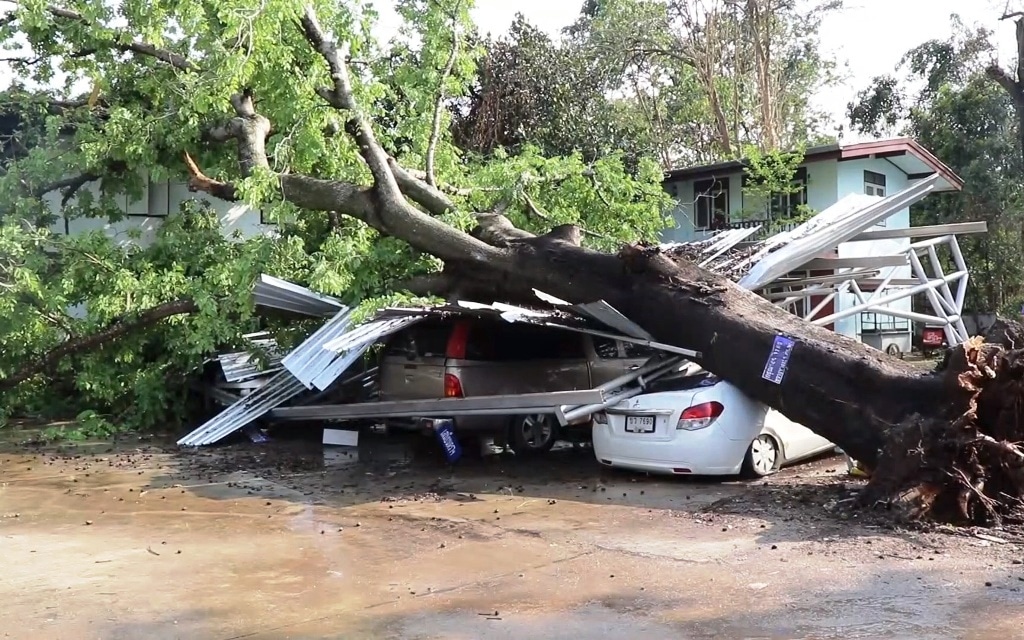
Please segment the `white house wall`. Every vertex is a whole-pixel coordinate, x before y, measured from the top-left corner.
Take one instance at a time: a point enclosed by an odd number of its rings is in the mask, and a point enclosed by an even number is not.
[[[838,167],[837,180],[839,199],[851,193],[864,194],[864,171],[870,171],[885,175],[886,179],[886,195],[894,194],[910,186],[910,182],[906,174],[894,164],[883,158],[873,158],[873,159],[853,160],[836,163]],[[909,209],[904,209],[871,229],[890,228],[910,228]]]
[[[837,183],[840,197],[853,193],[864,193],[864,170],[886,175],[886,195],[891,195],[910,186],[910,182],[905,173],[886,159],[870,159],[846,161],[838,163]],[[838,258],[852,258],[900,255],[910,246],[910,238],[861,242],[842,243],[838,248]],[[861,335],[861,316],[857,314],[838,320],[835,324],[835,332],[856,338]],[[871,229],[897,229],[910,227],[910,215],[907,207]],[[836,313],[860,304],[853,293],[844,293],[837,296]],[[895,279],[908,279],[913,277],[911,266],[884,268],[879,277],[884,278],[893,270]],[[912,311],[912,298],[906,298],[884,306],[903,311]]]
[[[67,220],[60,216],[49,228],[55,233],[75,236],[90,231],[99,230],[120,243],[147,246],[153,242],[157,230],[168,215],[179,211],[183,203],[189,200],[197,200],[207,202],[220,218],[222,234],[226,237],[231,237],[237,232],[244,239],[272,231],[277,225],[262,224],[260,211],[241,204],[224,202],[203,193],[193,193],[188,190],[187,183],[162,181],[149,183],[142,197],[130,203],[127,196],[121,196],[124,201],[120,208],[127,214],[124,219],[114,222],[98,218],[75,218]],[[45,198],[53,211],[59,215],[61,195],[52,193]],[[91,183],[82,188],[91,191],[94,197],[99,197],[99,183]],[[136,232],[140,235],[137,239],[133,237]]]
[[[676,226],[666,228],[661,235],[661,242],[687,242],[701,239],[707,235],[707,231],[695,229],[693,221],[694,180],[671,181],[665,185],[677,204],[671,215]],[[822,211],[839,200],[839,192],[837,188],[838,162],[834,160],[825,160],[805,165],[807,172],[807,188],[808,206],[815,211]],[[729,200],[728,205],[730,221],[753,220],[764,218],[759,213],[765,204],[744,195],[742,186],[743,172],[739,172],[718,178],[723,181],[728,181]]]

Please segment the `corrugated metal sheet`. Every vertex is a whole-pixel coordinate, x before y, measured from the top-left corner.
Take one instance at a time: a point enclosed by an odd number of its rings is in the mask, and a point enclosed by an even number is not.
[[[713,268],[713,263],[736,246],[761,230],[761,224],[748,228],[732,229],[715,237],[713,242],[708,248],[703,251],[702,260],[698,265],[705,268]]]
[[[326,316],[334,314],[345,307],[341,301],[332,297],[317,293],[309,289],[266,274],[262,274],[252,288],[255,305],[284,310],[312,316]]]
[[[739,280],[739,285],[750,290],[758,290],[768,285],[776,279],[799,268],[824,252],[837,246],[905,208],[919,201],[937,189],[940,176],[935,174],[897,193],[882,199],[876,197],[859,194],[848,196],[792,231],[781,235],[786,237],[774,243],[773,250],[762,249],[755,257],[756,262],[745,276]],[[869,205],[866,199],[874,200]]]
[[[425,314],[372,321],[358,326],[326,343],[323,348],[327,351],[337,355],[311,382],[318,390],[325,390],[332,384],[350,367],[354,364],[363,353],[382,338],[424,319]]]
[[[653,341],[649,338],[642,338],[619,332],[605,331],[578,324],[571,324],[572,318],[560,313],[523,308],[503,303],[494,303],[490,305],[465,301],[458,301],[459,306],[478,311],[496,310],[502,319],[509,322],[525,322],[560,329],[574,331],[647,346],[655,349],[692,357],[699,357],[699,352]],[[625,319],[619,312],[605,302],[601,301],[609,314],[613,312]],[[546,294],[541,294],[552,300],[558,300]],[[638,331],[644,331],[637,326]]]
[[[346,332],[349,328],[351,323],[351,310],[344,308],[282,360],[282,365],[308,388],[313,388],[312,381],[337,357],[336,353],[323,349],[324,345]]]
[[[228,358],[222,356],[219,360],[224,376],[225,382],[233,383],[241,382],[282,370],[280,363],[280,357],[269,359],[265,368],[261,368],[261,363],[249,353],[242,352],[238,354],[227,354]]]
[[[281,355],[277,349],[276,342],[272,339],[258,339],[251,341],[256,348],[266,352],[267,356],[266,368],[262,368],[258,358],[248,351],[233,352],[218,355],[216,359],[220,364],[226,382],[240,382],[281,370]]]
[[[277,374],[262,388],[239,400],[216,416],[177,441],[178,446],[201,446],[214,443],[255,420],[306,390],[305,386],[285,370]]]
[[[655,340],[648,332],[622,314],[605,301],[601,300],[591,303],[573,305],[573,310],[595,320],[628,336],[651,341]]]

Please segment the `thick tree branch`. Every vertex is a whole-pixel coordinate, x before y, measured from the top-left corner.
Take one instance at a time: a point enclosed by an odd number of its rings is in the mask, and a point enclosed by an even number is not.
[[[376,139],[370,122],[359,110],[345,61],[348,51],[347,42],[339,47],[324,32],[312,7],[308,5],[299,23],[307,40],[326,62],[332,79],[332,87],[319,89],[318,94],[334,107],[349,114],[346,129],[358,144],[361,154],[373,177],[376,215],[372,224],[379,230],[409,242],[412,246],[442,259],[468,260],[472,262],[489,263],[502,257],[501,251],[438,220],[419,211],[406,200],[391,168],[388,156]]]
[[[116,29],[111,29],[113,40],[112,48],[125,52],[131,52],[144,57],[150,57],[165,63],[181,71],[197,71],[198,67],[184,56],[168,50],[157,47],[149,43],[134,39],[130,33]],[[81,13],[54,5],[48,5],[45,10],[51,15],[57,18],[77,22],[83,25],[94,26]],[[22,4],[17,0],[3,0],[18,5]],[[78,52],[74,56],[81,57],[84,53]]]
[[[452,30],[452,43],[448,59],[438,81],[438,86],[434,103],[431,129],[426,152],[425,168],[426,172],[426,182],[432,186],[437,186],[434,167],[436,150],[439,142],[442,117],[444,106],[445,90],[445,84],[451,74],[460,49],[460,40],[458,30],[458,5],[452,12],[451,26]]]
[[[93,172],[86,172],[73,176],[64,178],[40,185],[30,189],[28,185],[24,185],[29,191],[34,198],[41,198],[50,193],[58,190],[62,191],[62,196],[61,205],[65,206],[78,190],[90,182],[101,179],[101,175]]]
[[[1002,87],[1008,94],[1018,107],[1024,107],[1024,94],[1014,78],[1010,74],[998,65],[993,64],[986,68],[986,75]]]
[[[47,353],[11,375],[0,380],[0,390],[9,389],[39,374],[51,372],[65,358],[80,352],[99,347],[113,340],[149,327],[166,318],[194,312],[199,308],[192,299],[180,299],[159,305],[142,312],[130,319],[118,320],[104,329],[92,334],[78,338],[70,338]]]
[[[376,138],[369,121],[360,113],[347,67],[344,61],[348,56],[349,42],[343,42],[340,46],[327,37],[311,5],[307,5],[300,21],[305,37],[327,63],[333,86],[318,89],[317,93],[336,109],[349,112],[349,120],[346,128],[360,147],[360,152],[371,172],[377,190],[384,203],[396,205],[403,201],[400,190],[388,164],[388,157]]]

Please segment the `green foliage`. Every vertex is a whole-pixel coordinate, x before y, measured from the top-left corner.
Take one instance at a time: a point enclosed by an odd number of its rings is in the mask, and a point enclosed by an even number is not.
[[[811,96],[835,83],[834,62],[822,54],[817,32],[824,16],[838,8],[839,2],[799,3],[789,0],[733,2],[694,0],[604,0],[586,5],[582,17],[566,31],[584,59],[595,61],[607,89],[623,96],[633,126],[649,153],[655,154],[665,167],[740,158],[746,145],[753,145],[764,151],[786,149],[827,138],[828,117],[811,105]]]
[[[743,186],[742,190],[744,203],[753,203],[749,209],[741,212],[742,216],[749,219],[762,219],[767,215],[770,220],[768,233],[776,233],[782,231],[785,227],[807,221],[816,213],[806,205],[799,205],[792,211],[767,211],[773,198],[783,195],[796,193],[802,188],[807,188],[795,180],[796,174],[805,157],[803,150],[764,152],[750,144],[746,149]]]
[[[99,440],[112,437],[130,430],[130,425],[112,423],[102,416],[91,410],[86,410],[79,414],[72,425],[54,426],[44,429],[39,435],[38,440],[45,442]]]
[[[747,146],[745,154],[745,174],[748,179],[744,188],[744,193],[754,196],[766,197],[772,193],[793,193],[800,187],[792,183],[797,170],[804,160],[803,150],[761,152],[756,146]]]
[[[953,36],[945,41],[930,40],[908,51],[897,70],[905,73],[907,80],[900,82],[890,75],[877,80],[847,108],[852,124],[861,131],[878,135],[896,132],[914,137],[961,176],[966,184],[961,192],[932,195],[911,211],[913,225],[984,221],[988,224],[988,234],[961,237],[959,241],[971,273],[965,306],[967,311],[1011,313],[1016,316],[1024,299],[1024,194],[1024,163],[1021,159],[1019,119],[1009,96],[985,74],[994,50],[988,29],[966,27],[957,16],[952,17]]]
[[[64,358],[57,365],[55,387],[39,381],[21,386],[6,398],[8,413],[22,412],[57,417],[92,407],[101,408],[121,424],[149,426],[181,414],[184,376],[200,365],[209,353],[222,345],[242,346],[241,334],[254,329],[249,291],[256,273],[274,270],[282,252],[268,240],[233,242],[220,234],[218,217],[202,208],[186,208],[182,213],[168,217],[147,247],[119,245],[98,230],[71,237],[55,235],[10,221],[0,225],[0,345],[0,378],[9,376],[62,342],[79,340],[121,320],[129,321],[139,312],[168,301],[187,298],[195,301],[199,310],[191,315],[172,317],[152,329],[118,338],[96,349]]]
[[[420,303],[396,291],[410,277],[441,270],[440,262],[353,219],[299,209],[282,199],[275,171],[369,184],[369,174],[344,126],[345,118],[317,95],[317,88],[330,84],[327,67],[296,26],[306,2],[270,0],[255,5],[241,0],[73,0],[60,5],[81,15],[82,20],[53,16],[45,2],[24,2],[0,26],[0,39],[24,51],[24,61],[12,63],[14,86],[0,98],[0,124],[7,122],[13,134],[1,147],[0,204],[0,383],[56,346],[75,341],[169,301],[191,299],[199,309],[60,359],[55,369],[4,394],[4,415],[80,416],[78,433],[94,435],[114,427],[149,427],[179,420],[186,410],[187,380],[215,350],[246,348],[242,335],[257,329],[270,329],[284,349],[312,331],[314,322],[285,322],[255,316],[250,293],[254,277],[265,272],[341,297],[365,313],[386,303]],[[644,144],[631,144],[637,126],[629,105],[603,98],[607,83],[587,78],[594,66],[579,57],[552,83],[529,95],[549,106],[525,137],[481,148],[461,143],[462,111],[489,73],[481,62],[483,44],[469,19],[472,0],[401,0],[396,7],[406,23],[395,41],[381,45],[368,35],[375,13],[364,3],[313,0],[321,22],[349,47],[355,94],[386,148],[411,169],[424,170],[428,148],[433,145],[437,181],[452,192],[459,208],[442,219],[460,230],[474,226],[473,209],[492,209],[507,199],[512,220],[538,233],[568,221],[590,230],[589,245],[608,250],[625,241],[652,240],[665,223],[669,200],[660,187],[662,172]],[[146,202],[146,180],[182,183],[187,175],[181,160],[187,150],[211,178],[235,181],[245,202],[235,205],[189,200],[153,228],[125,232],[127,203]],[[259,110],[274,126],[266,145],[271,166],[239,181],[238,159],[232,146],[212,143],[203,133],[234,116],[228,98],[242,88],[251,88]],[[278,225],[275,233],[246,238],[222,233],[221,221],[241,214],[247,204]],[[538,42],[529,64],[518,72],[523,83],[542,65],[550,43]],[[559,105],[574,98],[582,82],[590,95],[565,117]],[[144,41],[169,53],[161,59],[130,49]],[[432,145],[434,113],[439,97],[446,107]],[[86,186],[56,183],[86,173]],[[594,106],[595,128],[578,126]],[[64,236],[63,228],[95,230]],[[578,143],[593,135],[595,145]]]

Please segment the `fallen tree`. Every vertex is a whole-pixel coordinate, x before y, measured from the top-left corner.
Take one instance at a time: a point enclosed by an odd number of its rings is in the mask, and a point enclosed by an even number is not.
[[[208,177],[193,156],[185,154],[191,189],[229,200],[243,199],[253,184],[271,185],[274,196],[302,211],[351,217],[444,262],[444,269],[409,283],[420,294],[524,300],[535,288],[575,303],[604,299],[661,341],[700,351],[700,364],[754,397],[834,442],[876,470],[864,498],[869,502],[907,502],[918,516],[973,523],[1017,521],[1024,515],[1024,455],[1015,443],[1024,438],[1024,426],[1017,414],[1023,370],[1015,337],[1002,344],[975,340],[953,355],[942,371],[928,374],[855,341],[807,323],[725,279],[644,245],[627,245],[612,254],[581,247],[582,229],[561,224],[538,236],[515,227],[500,209],[475,213],[476,227],[466,233],[443,218],[462,209],[445,191],[423,180],[387,153],[353,87],[347,38],[338,40],[321,26],[315,8],[283,2],[278,10],[294,19],[294,30],[318,56],[328,74],[310,72],[310,77],[326,77],[329,84],[314,89],[325,105],[335,110],[369,171],[369,184],[273,169],[266,147],[274,124],[258,110],[260,86],[239,86],[231,98],[233,117],[205,128],[202,138],[208,143],[235,145],[239,182]],[[172,65],[184,79],[195,73],[202,61],[183,63],[176,54],[120,33],[132,54]],[[781,380],[766,380],[762,372],[779,336],[795,343]]]
[[[304,36],[327,64],[334,85],[316,90],[320,96],[347,118],[345,127],[355,140],[374,180],[372,188],[296,175],[278,175],[283,197],[305,209],[343,212],[444,260],[450,269],[421,292],[442,295],[472,291],[509,298],[535,288],[576,303],[604,299],[661,341],[701,351],[700,364],[758,399],[841,446],[850,455],[877,469],[869,495],[886,501],[914,489],[920,514],[976,522],[1017,516],[1024,491],[1024,453],[1013,444],[1024,435],[1022,422],[1007,415],[1020,396],[1017,354],[1000,345],[972,341],[952,359],[944,372],[928,375],[863,344],[805,322],[727,280],[683,261],[675,261],[653,247],[625,246],[615,256],[581,248],[579,228],[556,228],[541,236],[530,236],[508,225],[501,216],[483,215],[473,234],[461,233],[432,217],[454,207],[442,192],[413,176],[386,155],[354,97],[344,48],[333,42],[320,25],[314,10],[308,6],[299,20]],[[236,142],[243,174],[269,168],[264,147],[271,123],[256,112],[250,93],[239,93],[233,101],[236,116],[217,138]],[[761,376],[777,336],[790,337],[796,342],[783,379],[777,384]],[[215,194],[233,193],[231,185],[208,179],[192,163],[192,188]]]

